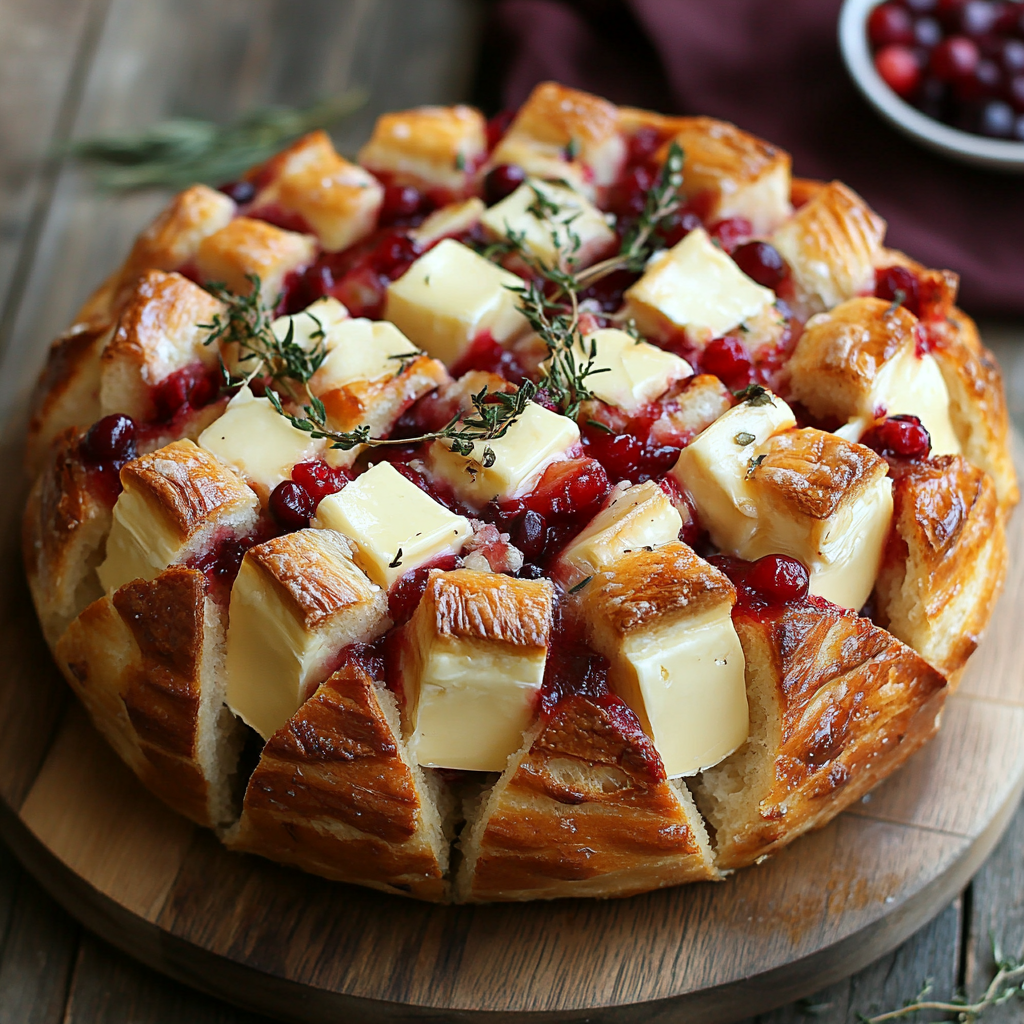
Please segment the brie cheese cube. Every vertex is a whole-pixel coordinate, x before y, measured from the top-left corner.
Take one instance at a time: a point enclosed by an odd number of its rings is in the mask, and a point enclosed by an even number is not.
[[[317,458],[324,449],[324,440],[313,440],[309,434],[296,428],[273,407],[268,398],[255,398],[248,387],[243,387],[230,401],[224,414],[203,431],[199,438],[199,445],[238,472],[257,492],[265,503],[278,484],[289,478],[294,465]]]
[[[330,663],[348,644],[374,641],[388,626],[386,594],[367,579],[352,560],[348,540],[330,531],[301,530],[258,545],[246,553],[231,593],[226,654],[227,702],[232,711],[267,740],[282,728],[328,674]]]
[[[589,633],[592,645],[609,660],[609,684],[634,712],[660,754],[669,777],[689,776],[722,760],[747,740],[748,726],[744,654],[730,616],[736,593],[727,579],[681,543],[674,542],[651,551],[640,550],[626,553],[572,596]]]
[[[416,357],[422,353],[389,321],[373,321],[363,318],[354,318],[339,325],[331,332],[332,348],[312,380],[312,389],[316,394],[342,387],[356,381],[375,381],[397,376],[409,357]]]
[[[661,487],[653,480],[618,491],[562,554],[560,560],[577,571],[580,576],[589,575],[610,565],[623,554],[633,550],[656,547],[677,540],[683,524],[679,513]]]
[[[432,573],[422,600],[406,628],[402,667],[405,730],[411,757],[422,766],[494,772],[504,771],[508,757],[522,747],[524,733],[533,719],[543,681],[552,618],[553,588],[548,580],[526,581],[498,574],[464,569]]]
[[[287,339],[290,330],[292,342],[309,352],[320,342],[329,350],[337,345],[337,330],[349,317],[348,309],[334,297],[323,297],[313,303],[304,310],[296,314],[278,317],[272,322],[271,327],[276,339],[282,343]]]
[[[123,489],[114,506],[111,529],[107,539],[105,560],[96,570],[101,584],[109,594],[134,579],[151,580],[171,564],[179,564],[199,553],[225,529],[239,538],[254,529],[258,514],[258,497],[232,472],[192,442],[184,439],[128,463],[120,470]]]
[[[486,442],[475,442],[470,455],[457,454],[445,440],[435,440],[428,450],[428,460],[432,473],[449,484],[461,499],[474,506],[481,507],[494,499],[500,501],[529,494],[536,486],[544,472],[552,463],[566,457],[566,453],[581,441],[579,429],[574,421],[530,401],[502,438]],[[493,464],[485,465],[487,449],[494,454]]]
[[[452,239],[445,239],[412,264],[403,276],[388,286],[384,318],[393,323],[418,346],[450,367],[465,355],[474,340],[486,331],[500,344],[525,331],[529,325],[518,307],[518,289],[523,286],[522,280]]]
[[[642,334],[666,338],[684,329],[693,344],[702,344],[737,327],[775,302],[775,293],[748,278],[724,251],[713,244],[703,227],[692,231],[671,249],[651,257],[642,277],[626,293],[625,316],[634,318]]]
[[[486,207],[481,198],[473,197],[463,201],[449,204],[429,214],[421,225],[408,231],[409,237],[426,249],[443,238],[460,234],[470,230],[478,223]]]
[[[886,461],[867,448],[829,433],[809,428],[779,433],[760,448],[762,459],[753,471],[751,480],[760,513],[760,527],[739,557],[752,560],[774,552],[799,559],[810,570],[810,592],[845,608],[861,609],[873,589],[889,533],[893,510],[892,485]]]
[[[960,454],[960,447],[950,417],[950,397],[938,363],[930,354],[917,355],[912,350],[899,353],[885,364],[878,373],[869,398],[872,420],[882,410],[886,416],[905,414],[917,415],[931,436],[931,455]]]
[[[742,557],[759,526],[759,513],[757,497],[751,481],[752,468],[762,444],[775,434],[795,426],[795,418],[790,407],[781,399],[765,391],[769,400],[757,405],[745,401],[729,410],[703,431],[682,451],[671,473],[693,499],[702,525],[708,529],[714,543],[722,550]]]
[[[583,268],[594,262],[615,245],[616,237],[604,214],[579,193],[568,187],[530,178],[504,199],[484,212],[479,221],[492,239],[508,240],[514,236],[519,237],[525,249],[543,265],[553,267],[563,263],[561,254],[571,250],[576,267]]]
[[[691,365],[679,356],[643,341],[638,341],[625,331],[613,328],[604,328],[587,335],[582,342],[576,341],[572,352],[578,365],[586,365],[594,350],[593,371],[586,378],[586,385],[595,398],[632,414],[664,394],[673,383],[694,375]]]
[[[458,553],[472,532],[469,520],[451,512],[394,469],[389,463],[380,462],[336,494],[326,497],[319,503],[313,526],[338,531],[354,542],[356,562],[376,584],[387,589],[403,575],[439,556]]]

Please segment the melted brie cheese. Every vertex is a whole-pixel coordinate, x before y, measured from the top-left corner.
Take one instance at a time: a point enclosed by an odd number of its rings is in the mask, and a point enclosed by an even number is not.
[[[572,420],[531,402],[502,437],[485,443],[475,442],[471,455],[463,456],[453,451],[445,441],[437,440],[431,444],[428,456],[432,472],[450,485],[462,500],[481,507],[491,500],[503,500],[530,493],[536,486],[544,472],[551,463],[564,457],[566,452],[580,441],[579,429]],[[491,466],[484,465],[484,452],[488,448],[494,453],[494,460]]]
[[[109,594],[134,579],[151,580],[175,561],[181,549],[182,541],[177,531],[171,528],[164,515],[140,494],[127,487],[119,496],[114,506],[111,530],[107,540],[105,561],[96,569],[101,584]]]
[[[458,553],[472,531],[468,520],[451,512],[403,476],[388,463],[380,462],[339,492],[322,499],[312,526],[339,531],[356,545],[355,561],[375,583],[386,589],[407,572],[441,555]]]
[[[420,766],[495,772],[504,771],[508,757],[522,746],[524,732],[530,725],[543,680],[547,649],[532,649],[524,655],[508,645],[459,638],[434,636],[413,640],[414,651],[404,665],[403,678],[411,730],[408,739],[410,754]]]
[[[616,237],[604,214],[583,196],[571,188],[537,179],[530,179],[505,198],[484,212],[479,220],[491,238],[505,240],[516,236],[527,251],[541,263],[549,267],[559,265],[563,258],[561,254],[572,250],[576,267],[585,267],[614,245]]]
[[[744,402],[727,411],[683,449],[671,473],[693,498],[702,525],[708,530],[713,541],[720,549],[742,557],[759,526],[758,501],[749,475],[759,447],[772,436],[796,425],[790,406],[776,396],[771,396],[771,403],[756,405]]]
[[[335,329],[350,317],[348,311],[344,305],[333,297],[325,297],[316,301],[299,313],[279,317],[272,322],[271,327],[277,340],[283,343],[291,330],[291,341],[309,352],[321,341],[329,351],[336,344]]]
[[[654,345],[636,339],[625,331],[606,327],[592,333],[574,344],[573,353],[578,365],[585,365],[593,358],[593,372],[586,376],[586,385],[595,398],[630,413],[636,412],[665,393],[672,384],[693,375],[692,367],[686,360]]]
[[[345,321],[333,331],[334,346],[313,378],[313,391],[319,394],[358,381],[375,381],[394,377],[400,372],[407,357],[419,355],[420,351],[390,322],[358,318]]]
[[[312,440],[308,434],[295,428],[275,410],[268,398],[255,398],[247,387],[243,387],[228,405],[224,414],[203,431],[198,440],[199,445],[245,478],[265,502],[275,487],[289,477],[295,465],[317,458],[324,448],[324,440]]]
[[[445,239],[412,264],[403,276],[388,286],[384,316],[428,354],[451,366],[463,356],[477,337],[485,332],[501,343],[527,330],[527,321],[517,307],[516,289],[523,287],[522,280],[452,239]]]
[[[643,276],[625,294],[626,302],[625,315],[635,319],[642,333],[654,336],[685,329],[693,343],[704,343],[733,329],[774,303],[774,293],[747,277],[727,254],[712,242],[703,228],[692,231],[674,247],[651,258]]]
[[[745,742],[749,730],[744,655],[731,618],[731,607],[726,604],[707,613],[669,625],[662,625],[628,636],[616,653],[604,652],[611,660],[610,681],[614,690],[634,711],[662,757],[668,777],[691,775],[720,761]]]
[[[681,516],[663,490],[653,480],[621,490],[597,515],[564,552],[560,559],[586,575],[608,566],[625,552],[645,547],[654,547],[677,539],[682,526]]]

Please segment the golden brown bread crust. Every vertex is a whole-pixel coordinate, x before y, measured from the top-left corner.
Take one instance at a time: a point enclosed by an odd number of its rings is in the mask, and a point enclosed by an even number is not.
[[[225,309],[225,305],[180,274],[149,270],[141,274],[126,297],[117,325],[101,356],[101,413],[121,412],[139,421],[153,420],[157,412],[151,388],[172,373],[198,361],[210,368],[217,366],[218,349],[204,344],[209,332],[203,328]]]
[[[725,575],[698,556],[689,546],[681,542],[670,542],[652,550],[642,549],[628,552],[615,561],[610,569],[597,575],[580,590],[580,600],[583,616],[592,623],[600,620],[604,628],[621,637],[643,630],[655,622],[669,620],[680,615],[698,616],[724,603],[735,601],[735,588]]]
[[[188,440],[180,440],[125,464],[120,473],[123,486],[143,496],[151,508],[159,511],[167,525],[184,544],[215,515],[220,517],[255,507],[256,500],[253,492],[235,473],[221,464],[211,455]]]
[[[223,623],[215,605],[206,599],[206,579],[202,573],[182,567],[171,567],[149,582],[137,580],[90,604],[57,642],[55,652],[59,666],[102,734],[147,787],[177,811],[201,825],[218,828],[231,814],[226,765],[221,762],[238,748],[229,735],[234,723],[222,719],[221,704],[203,689],[215,684],[209,677],[218,666],[223,638]],[[211,739],[202,733],[219,729],[224,732],[224,749],[213,752]]]
[[[696,802],[716,832],[717,865],[722,871],[746,866],[780,848],[810,829],[821,827],[894,770],[935,733],[947,691],[946,680],[914,652],[868,620],[815,600],[760,619],[740,613],[735,620],[747,663],[748,699],[751,709],[751,734],[746,744],[720,764],[704,772],[695,790]]]
[[[459,568],[448,573],[433,569],[415,616],[417,625],[426,625],[433,636],[504,643],[517,648],[520,653],[528,653],[528,648],[547,649],[551,625],[554,597],[552,585],[548,580],[520,580],[500,574]]]
[[[879,623],[912,648],[948,678],[955,679],[976,648],[996,602],[1007,570],[1006,537],[995,486],[989,476],[959,456],[943,456],[899,468],[894,479],[894,527],[875,589]]]
[[[70,428],[60,434],[53,445],[49,460],[33,486],[22,520],[22,553],[29,585],[46,639],[52,647],[67,626],[101,592],[93,571],[102,555],[102,545],[110,527],[113,495],[83,462],[79,454],[80,436],[77,430]]]
[[[775,507],[789,508],[800,515],[820,520],[829,519],[842,504],[853,500],[868,487],[887,474],[888,467],[884,459],[871,450],[830,433],[812,428],[790,429],[772,437],[761,447],[765,457],[750,474]]]
[[[995,357],[982,344],[973,320],[955,307],[945,320],[928,325],[928,337],[932,345],[931,352],[938,362],[950,396],[950,415],[962,452],[970,462],[987,472],[995,483],[1001,507],[1005,516],[1020,497],[1009,442],[1009,420],[1001,371]]]
[[[465,857],[457,882],[457,899],[471,901],[514,900],[576,896],[626,896],[660,887],[717,878],[703,826],[684,788],[667,781],[659,759],[631,713],[618,699],[571,696],[559,703],[549,720],[536,731],[499,781],[462,843]]]
[[[229,848],[262,855],[329,878],[436,901],[445,898],[448,849],[436,813],[425,805],[423,771],[411,767],[402,753],[393,710],[390,721],[384,709],[394,698],[376,685],[364,670],[351,661],[327,680],[280,731],[269,740],[245,793],[242,818],[226,839]]]

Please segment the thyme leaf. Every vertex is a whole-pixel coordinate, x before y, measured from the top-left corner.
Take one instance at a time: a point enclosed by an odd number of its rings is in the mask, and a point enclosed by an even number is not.
[[[752,383],[740,391],[735,392],[734,396],[741,401],[753,406],[775,405],[771,393],[766,388],[759,384]]]

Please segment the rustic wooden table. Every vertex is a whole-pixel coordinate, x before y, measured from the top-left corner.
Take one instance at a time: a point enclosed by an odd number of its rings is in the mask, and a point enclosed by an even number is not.
[[[224,119],[261,102],[300,104],[357,84],[371,90],[371,102],[335,134],[342,151],[353,151],[379,111],[430,101],[451,102],[469,93],[479,12],[473,0],[151,0],[0,0],[0,287],[0,410],[10,424],[0,443],[6,455],[18,444],[18,421],[47,340],[64,326],[81,300],[126,250],[130,240],[165,199],[153,193],[115,199],[101,194],[75,169],[43,157],[68,137],[137,128],[173,113]],[[160,977],[86,932],[43,892],[7,851],[0,846],[0,1023],[5,1024],[91,1024],[102,1021],[254,1023],[258,1018]],[[853,977],[800,1002],[756,1019],[763,1024],[810,1020],[835,1024],[903,1004],[930,979],[935,997],[948,997],[959,987],[976,994],[991,975],[990,934],[1016,953],[1024,940],[1024,808],[1020,809],[997,850],[960,896],[903,946]],[[1014,420],[1024,430],[1024,323],[992,323],[982,330],[1004,365]],[[1021,1003],[1013,1003],[985,1015],[992,1022],[1020,1020]]]

